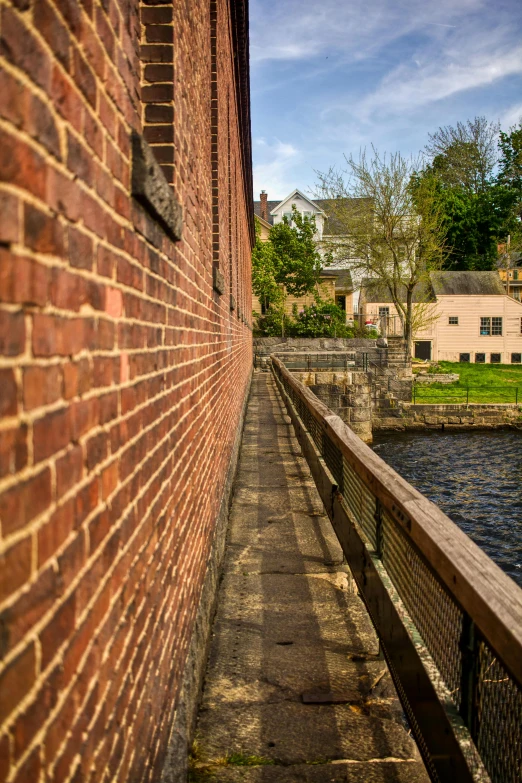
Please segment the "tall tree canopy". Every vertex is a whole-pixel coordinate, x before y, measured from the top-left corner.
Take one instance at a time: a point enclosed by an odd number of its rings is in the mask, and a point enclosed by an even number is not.
[[[339,234],[331,248],[332,252],[351,259],[352,270],[356,278],[366,276],[374,279],[377,285],[385,287],[401,319],[410,356],[415,328],[419,328],[414,311],[414,289],[428,281],[429,272],[442,266],[444,251],[444,234],[440,214],[436,205],[435,179],[427,177],[412,178],[420,163],[406,159],[399,154],[382,156],[372,147],[372,154],[361,153],[358,159],[347,158],[347,171],[339,172],[333,169],[319,175],[318,191],[322,197],[330,199],[329,216],[338,226]]]
[[[498,144],[500,129],[498,123],[489,122],[483,117],[477,117],[464,123],[440,128],[430,136],[424,152],[428,161],[417,180],[430,179],[434,182],[437,205],[443,218],[447,248],[447,266],[455,269],[488,270],[494,268],[497,260],[497,243],[506,237],[512,222],[515,197],[513,188],[494,173],[499,160]],[[506,163],[506,173],[510,167]]]

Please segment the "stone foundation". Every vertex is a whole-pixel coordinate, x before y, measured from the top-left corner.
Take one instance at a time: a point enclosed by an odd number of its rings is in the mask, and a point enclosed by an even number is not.
[[[405,403],[401,403],[398,415],[378,418],[374,417],[372,421],[373,431],[396,431],[438,429],[462,430],[467,429],[489,429],[507,427],[513,427],[522,429],[522,406],[474,404],[467,405],[417,405]]]

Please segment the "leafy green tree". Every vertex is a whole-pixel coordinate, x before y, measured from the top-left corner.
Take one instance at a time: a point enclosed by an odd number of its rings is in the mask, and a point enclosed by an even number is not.
[[[512,170],[512,158],[506,158],[505,178],[495,177],[495,167],[498,162],[499,125],[488,121],[483,117],[477,117],[464,123],[440,128],[430,136],[425,151],[429,161],[422,171],[421,178],[432,180],[435,184],[436,204],[443,218],[447,251],[445,267],[466,270],[490,270],[496,266],[498,241],[504,239],[513,223],[513,210],[515,199],[513,187],[507,183],[507,172]],[[505,138],[506,151],[510,146],[510,140]]]
[[[315,241],[316,227],[315,218],[303,217],[293,204],[291,221],[285,217],[282,222],[271,227],[268,241],[262,242],[258,234],[252,256],[252,279],[253,291],[263,304],[264,315],[259,321],[259,326],[265,334],[280,334],[284,336],[286,323],[289,319],[285,315],[285,302],[288,294],[299,297],[316,291],[322,265],[322,260]]]
[[[291,221],[284,217],[282,222],[273,226],[270,231],[269,240],[273,250],[276,265],[275,280],[284,287],[287,294],[301,296],[314,291],[318,282],[322,266],[322,260],[318,251],[315,237],[316,231],[315,217],[303,217],[293,204]]]
[[[444,242],[440,215],[435,203],[435,180],[428,177],[412,179],[419,162],[403,158],[399,153],[385,156],[372,147],[372,154],[361,153],[358,159],[347,158],[348,170],[339,172],[334,169],[319,174],[318,191],[321,197],[329,199],[329,218],[335,221],[339,234],[331,249],[342,257],[350,258],[352,275],[358,280],[364,277],[371,278],[379,288],[384,288],[395,306],[403,327],[407,356],[411,356],[414,333],[421,326],[415,316],[414,291],[429,281],[429,271],[440,268],[444,252]]]
[[[277,280],[278,262],[272,242],[268,241],[262,242],[259,230],[256,226],[256,241],[252,253],[252,288],[254,293],[260,301],[265,312],[271,307],[280,311],[284,298],[284,293],[280,285]]]
[[[499,185],[510,191],[512,202],[512,208],[509,219],[505,227],[504,238],[510,237],[511,241],[510,246],[512,250],[518,251],[522,250],[522,117],[517,125],[512,126],[507,133],[502,131],[500,133],[499,148],[500,152],[499,171],[497,181]]]
[[[488,191],[498,157],[497,144],[500,127],[498,123],[490,122],[484,117],[475,117],[474,119],[459,123],[455,126],[440,127],[435,133],[429,135],[425,149],[425,153],[432,170],[447,187],[456,187],[470,193],[479,193]]]
[[[500,130],[499,148],[500,153],[498,183],[512,189],[517,194],[519,211],[518,212],[520,218],[522,218],[522,117],[517,125],[512,126],[507,133]]]

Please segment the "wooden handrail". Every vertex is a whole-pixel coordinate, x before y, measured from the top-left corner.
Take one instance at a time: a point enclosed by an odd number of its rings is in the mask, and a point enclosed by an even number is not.
[[[352,432],[347,425],[291,374],[277,357],[272,357],[272,362],[321,427],[370,491],[400,525],[406,535],[413,543],[452,598],[472,619],[491,648],[504,665],[518,685],[522,688],[522,591],[449,517],[398,474]]]

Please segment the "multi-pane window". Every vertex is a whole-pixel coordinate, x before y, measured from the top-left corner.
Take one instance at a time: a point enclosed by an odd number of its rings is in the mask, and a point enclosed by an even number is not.
[[[459,321],[458,316],[449,316],[449,325],[458,325]]]
[[[390,308],[386,306],[380,306],[379,309],[379,317],[384,317],[389,316],[390,312]]]
[[[511,363],[515,363],[519,364],[522,363],[522,354],[520,353],[512,353],[511,356]]]
[[[470,353],[460,353],[459,356],[459,362],[462,363],[469,363],[470,361]]]
[[[499,353],[491,353],[490,358],[490,362],[493,363],[501,363],[501,354]]]
[[[502,317],[481,317],[480,322],[480,336],[502,336]]]
[[[485,353],[476,353],[475,356],[475,363],[485,363],[485,359],[486,355]]]

